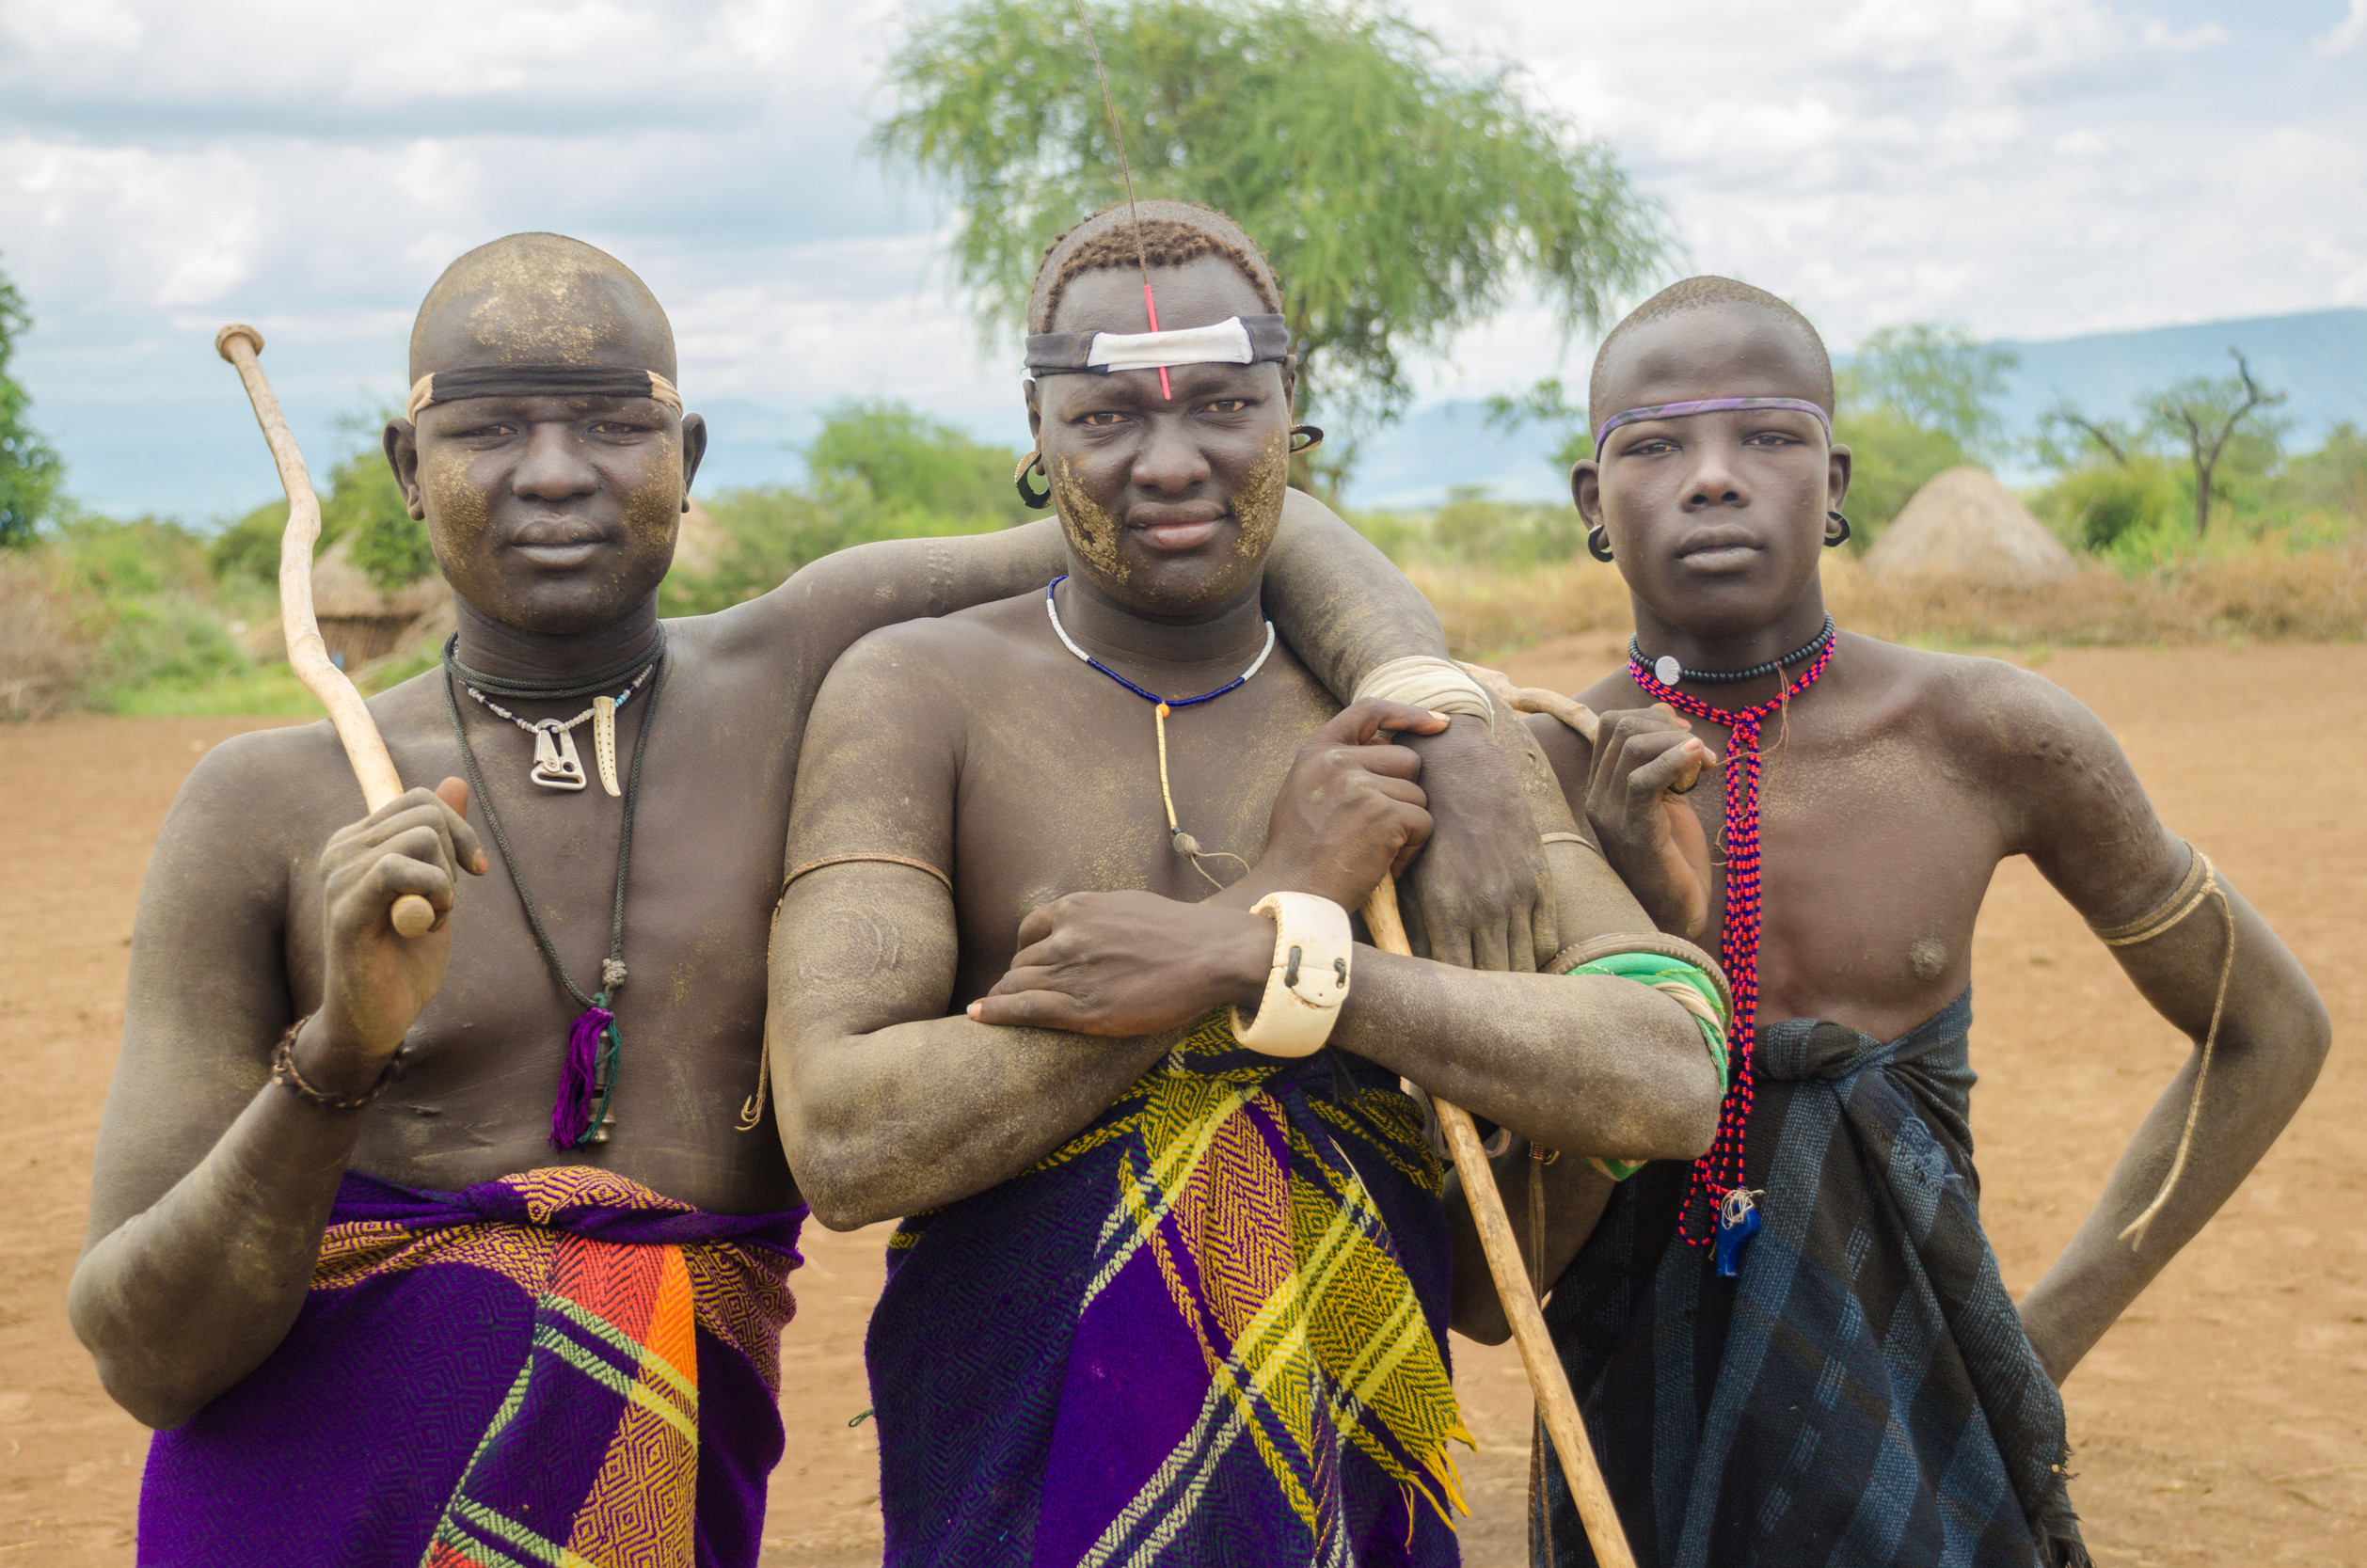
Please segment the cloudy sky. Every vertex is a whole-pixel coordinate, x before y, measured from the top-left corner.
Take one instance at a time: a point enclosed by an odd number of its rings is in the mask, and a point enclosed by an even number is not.
[[[592,240],[629,261],[670,305],[681,341],[684,391],[717,425],[716,481],[791,476],[815,407],[850,393],[904,396],[1003,441],[1018,438],[1015,344],[985,346],[942,286],[939,202],[865,159],[863,135],[884,104],[872,86],[907,8],[880,0],[413,0],[403,6],[257,0],[0,0],[0,258],[40,319],[16,364],[86,500],[207,520],[272,495],[270,466],[211,336],[226,320],[252,320],[317,467],[342,450],[334,420],[399,395],[407,321],[424,288],[457,252],[509,230],[552,228]],[[1528,90],[1605,140],[1666,211],[1693,267],[1741,276],[1798,301],[1840,346],[1886,323],[1942,318],[2016,339],[2367,303],[2367,0],[1696,0],[1681,8],[1585,0],[1415,0],[1413,14],[1477,64],[1517,63]],[[1427,372],[1432,398],[1478,396],[1578,364],[1535,311],[1515,308]]]

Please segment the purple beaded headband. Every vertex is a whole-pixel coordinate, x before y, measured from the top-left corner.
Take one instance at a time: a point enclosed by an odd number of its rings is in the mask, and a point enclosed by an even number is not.
[[[1685,417],[1703,413],[1755,409],[1788,409],[1815,415],[1824,432],[1828,445],[1832,440],[1831,418],[1820,405],[1805,400],[1778,397],[1735,397],[1667,404],[1636,408],[1619,413],[1605,420],[1594,438],[1597,453],[1610,432],[1622,425],[1655,420]]]

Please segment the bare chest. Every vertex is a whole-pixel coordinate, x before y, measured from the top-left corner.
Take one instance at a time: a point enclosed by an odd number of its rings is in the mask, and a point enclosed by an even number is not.
[[[409,1184],[448,1190],[532,1165],[588,1159],[702,1208],[745,1212],[786,1206],[794,1193],[770,1130],[737,1132],[740,1105],[755,1085],[762,1036],[768,922],[778,883],[795,756],[783,726],[735,724],[729,708],[681,684],[664,694],[631,798],[629,847],[626,797],[607,793],[582,731],[587,788],[554,791],[532,783],[535,739],[479,711],[463,711],[483,786],[469,813],[493,863],[485,877],[464,877],[452,919],[452,961],[443,986],[406,1037],[412,1064],[405,1078],[373,1111],[356,1166]],[[623,1043],[606,1141],[567,1153],[548,1142],[570,1027],[595,996],[613,1011]],[[309,861],[291,866],[287,945],[291,984],[300,1009],[321,991],[320,882]],[[466,772],[439,695],[432,721],[389,730],[389,743],[404,779],[425,782]],[[620,725],[617,773],[626,788],[639,721]],[[623,984],[603,986],[604,960],[622,963]]]
[[[1301,745],[1331,714],[1333,704],[1295,665],[1269,669],[1254,683],[1204,706],[1176,710],[1167,719],[1164,788],[1157,725],[1151,705],[1119,689],[1067,691],[1014,721],[984,721],[972,732],[961,766],[955,813],[956,880],[961,926],[960,1003],[993,986],[1012,957],[1018,925],[1034,908],[1076,891],[1143,890],[1195,902],[1239,879],[1263,852],[1272,805]],[[1197,858],[1179,849],[1169,828],[1170,805],[1176,825],[1200,847]]]
[[[1983,896],[2005,845],[1994,804],[1977,782],[1907,726],[1858,727],[1829,721],[1798,725],[1787,742],[1771,733],[1760,768],[1758,825],[1761,891],[1759,961],[1760,1018],[1819,1017],[1843,1022],[1882,1037],[1893,1037],[1936,1011],[1970,982],[1971,936]],[[1718,928],[1724,931],[1736,834],[1730,830],[1724,791],[1711,782],[1694,799],[1718,872]]]

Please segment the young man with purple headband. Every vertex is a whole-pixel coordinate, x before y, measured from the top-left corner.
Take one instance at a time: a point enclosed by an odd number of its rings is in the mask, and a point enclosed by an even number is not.
[[[1666,931],[1717,934],[1736,997],[1735,1070],[1717,1141],[1700,1162],[1652,1164],[1616,1188],[1581,1162],[1503,1162],[1512,1198],[1541,1178],[1550,1201],[1543,1276],[1556,1281],[1549,1313],[1641,1564],[2062,1564],[2088,1561],[2066,1487],[2069,1457],[2057,1384],[2243,1180],[2309,1092],[2330,1039],[2327,1012],[2290,953],[2210,861],[2162,824],[2104,724],[2054,684],[1996,661],[1916,651],[1835,629],[1820,598],[1819,557],[1845,538],[1851,452],[1831,440],[1831,363],[1813,326],[1773,295],[1722,277],[1694,277],[1660,293],[1622,322],[1598,351],[1589,389],[1597,450],[1572,476],[1591,550],[1627,578],[1637,622],[1628,668],[1580,694],[1603,721],[1593,745],[1554,719],[1533,720],[1581,818]],[[2026,854],[2108,944],[2147,1001],[2197,1042],[2068,1250],[2016,1307],[1980,1227],[1968,1119],[1971,942],[1995,865]],[[1536,1523],[1558,1565],[1592,1561],[1560,1476],[1549,1469],[1549,1509]],[[1478,1302],[1461,1321],[1486,1338],[1503,1332]],[[1723,751],[1723,789],[1692,789]]]

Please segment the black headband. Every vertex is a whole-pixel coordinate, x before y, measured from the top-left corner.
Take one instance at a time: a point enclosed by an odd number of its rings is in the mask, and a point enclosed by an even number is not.
[[[671,381],[654,371],[565,364],[521,364],[469,367],[436,372],[421,378],[413,387],[406,404],[406,417],[415,420],[420,411],[429,404],[470,398],[503,396],[588,396],[653,399],[681,411],[681,398]]]
[[[1289,356],[1291,338],[1285,318],[1278,313],[1234,317],[1211,326],[1138,334],[1095,332],[1038,334],[1027,337],[1025,365],[1031,375],[1069,373],[1105,373],[1112,370],[1148,368],[1159,363],[1158,341],[1168,341],[1176,356],[1168,364],[1284,362]],[[1247,351],[1211,352],[1213,337],[1237,325],[1246,338]],[[1102,363],[1095,363],[1094,344],[1104,338],[1124,347],[1114,364],[1105,349]]]

